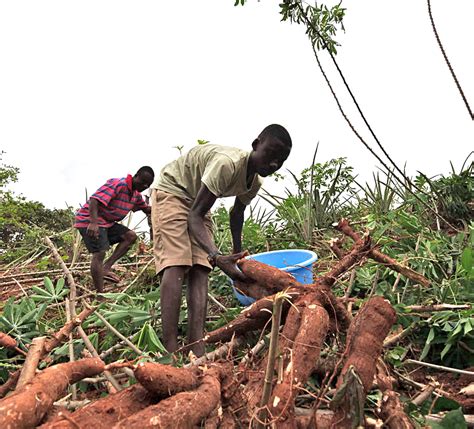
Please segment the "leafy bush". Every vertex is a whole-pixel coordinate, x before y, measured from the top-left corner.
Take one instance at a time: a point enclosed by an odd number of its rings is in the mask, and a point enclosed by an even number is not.
[[[471,163],[467,168],[457,173],[452,168],[452,174],[446,177],[442,176],[436,180],[428,180],[428,183],[435,196],[436,204],[438,212],[445,218],[456,225],[461,225],[469,222],[474,219],[474,163]]]

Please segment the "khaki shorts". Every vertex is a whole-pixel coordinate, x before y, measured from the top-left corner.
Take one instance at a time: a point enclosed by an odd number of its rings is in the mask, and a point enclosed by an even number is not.
[[[171,266],[185,266],[190,267],[197,264],[213,269],[207,259],[207,252],[201,248],[195,239],[191,237],[188,231],[188,215],[192,205],[193,201],[187,198],[178,196],[159,190],[153,189],[151,194],[152,208],[153,248],[156,269],[157,275],[164,269]],[[205,218],[205,225],[212,238],[212,223],[209,212]]]

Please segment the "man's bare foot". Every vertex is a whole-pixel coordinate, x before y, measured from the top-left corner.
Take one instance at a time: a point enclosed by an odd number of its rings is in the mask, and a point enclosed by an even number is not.
[[[121,278],[111,271],[107,271],[109,272],[105,272],[103,276],[104,280],[114,283],[119,283]]]

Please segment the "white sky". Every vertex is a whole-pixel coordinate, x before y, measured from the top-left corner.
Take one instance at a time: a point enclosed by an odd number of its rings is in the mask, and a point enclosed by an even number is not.
[[[199,138],[247,149],[263,127],[271,123],[282,123],[292,135],[294,148],[285,166],[296,173],[310,164],[316,142],[321,142],[317,161],[344,156],[363,180],[368,179],[379,164],[351,132],[339,112],[320,73],[303,27],[280,22],[278,0],[249,1],[245,7],[233,7],[234,0],[64,1],[0,1],[0,150],[6,151],[2,162],[21,168],[20,181],[13,189],[52,208],[77,207],[85,201],[85,188],[91,194],[109,177],[121,177],[143,165],[151,165],[156,171],[179,154],[174,146],[192,147]],[[458,169],[473,147],[474,125],[452,80],[432,32],[425,1],[401,0],[397,1],[361,0],[342,3],[348,10],[344,22],[347,33],[340,33],[337,59],[366,116],[386,149],[401,167],[406,163],[410,175],[420,170],[429,175],[450,172],[449,159]],[[469,101],[474,109],[474,65],[472,60],[474,0],[432,1],[433,13],[442,41]],[[325,51],[320,54],[327,72],[356,127],[375,148],[375,144],[355,112]]]

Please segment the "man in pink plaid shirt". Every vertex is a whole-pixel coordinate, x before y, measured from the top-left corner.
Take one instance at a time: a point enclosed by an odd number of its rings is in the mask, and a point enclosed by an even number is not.
[[[119,279],[117,275],[112,272],[112,266],[118,259],[125,255],[137,238],[136,233],[118,222],[122,220],[131,211],[141,210],[148,216],[151,212],[151,208],[143,199],[141,192],[149,188],[154,179],[154,173],[151,167],[145,166],[140,168],[134,176],[128,175],[127,177],[110,179],[93,194],[88,201],[76,214],[74,227],[78,229],[88,250],[92,253],[91,268],[91,274],[94,286],[98,293],[102,293],[104,279],[117,283]],[[110,246],[118,243],[111,256],[104,262],[106,252]]]

